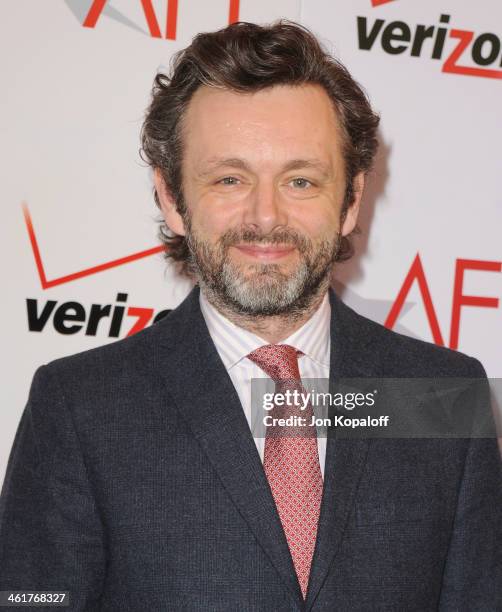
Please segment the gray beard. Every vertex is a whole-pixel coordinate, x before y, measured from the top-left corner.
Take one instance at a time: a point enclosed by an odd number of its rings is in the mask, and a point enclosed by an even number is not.
[[[319,294],[328,287],[331,271],[340,247],[341,237],[339,232],[331,242],[327,240],[321,242],[315,252],[311,241],[290,230],[281,231],[269,236],[261,236],[252,231],[237,232],[229,231],[220,240],[219,245],[212,247],[196,236],[189,220],[185,220],[186,237],[192,260],[192,266],[201,287],[209,301],[222,310],[229,310],[240,315],[263,316],[288,315],[297,318],[309,308]],[[298,248],[301,260],[295,271],[289,275],[282,273],[279,264],[256,264],[247,267],[247,274],[242,273],[228,258],[228,246],[241,242],[256,243],[285,243],[292,244]]]
[[[261,264],[255,265],[248,269],[248,275],[251,271],[255,272],[246,278],[227,261],[222,265],[221,276],[221,284],[225,289],[225,298],[229,307],[231,304],[238,305],[241,313],[259,315],[285,314],[297,309],[297,303],[304,293],[309,274],[308,266],[303,261],[294,273],[289,277],[281,273],[277,264]]]

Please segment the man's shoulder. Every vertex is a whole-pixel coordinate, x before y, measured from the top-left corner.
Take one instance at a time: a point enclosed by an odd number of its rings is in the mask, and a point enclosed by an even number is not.
[[[176,323],[170,320],[170,313],[165,318],[133,335],[113,342],[52,360],[42,367],[50,375],[62,381],[67,386],[74,387],[97,386],[102,381],[127,379],[143,377],[157,367],[162,360],[168,368],[169,353],[176,348]]]
[[[339,300],[336,307],[339,315],[343,321],[343,329],[348,330],[344,342],[348,347],[347,352],[359,353],[361,358],[374,363],[381,376],[396,377],[482,377],[486,375],[482,364],[476,359],[462,352],[399,333],[358,313],[346,304]]]

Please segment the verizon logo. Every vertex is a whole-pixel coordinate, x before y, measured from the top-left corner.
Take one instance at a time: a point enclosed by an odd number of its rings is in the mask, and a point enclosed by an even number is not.
[[[380,18],[372,21],[362,16],[357,17],[358,46],[360,50],[371,51],[378,45],[386,54],[393,55],[408,54],[413,57],[424,57],[442,61],[442,72],[468,76],[502,79],[501,38],[493,33],[485,33],[477,34],[473,31],[453,28],[449,27],[451,15],[441,13],[438,24],[430,25],[412,25],[400,20],[388,22]],[[451,39],[455,39],[455,46],[449,54],[445,54],[446,42]],[[373,3],[374,6],[383,2]]]
[[[147,327],[151,322],[155,323],[168,314],[170,310],[162,310],[154,315],[154,310],[150,308],[125,305],[129,296],[125,293],[118,293],[113,304],[92,304],[87,307],[79,301],[68,301],[59,303],[55,300],[40,301],[33,298],[26,299],[28,327],[30,332],[43,332],[50,323],[56,332],[63,335],[70,335],[81,333],[87,336],[107,336],[111,338],[128,337]]]

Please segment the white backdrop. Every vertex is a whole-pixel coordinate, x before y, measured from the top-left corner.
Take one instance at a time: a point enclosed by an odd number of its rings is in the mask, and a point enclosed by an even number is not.
[[[338,288],[344,300],[365,315],[405,333],[453,347],[481,359],[490,377],[502,376],[501,344],[502,338],[502,244],[501,148],[502,68],[502,5],[494,0],[483,3],[482,10],[474,3],[451,0],[230,0],[152,0],[148,21],[140,0],[19,0],[10,4],[1,21],[2,96],[0,102],[3,223],[1,241],[4,287],[1,379],[4,399],[0,416],[0,482],[35,368],[51,359],[117,340],[109,335],[112,316],[118,328],[120,306],[125,307],[118,337],[125,337],[139,318],[177,306],[191,287],[168,270],[158,251],[150,173],[138,157],[139,131],[155,73],[198,32],[221,28],[232,18],[263,23],[283,16],[308,25],[364,85],[381,117],[381,152],[364,201],[357,258],[337,268]],[[61,333],[64,313],[85,319],[75,334]],[[413,283],[397,299],[406,277]],[[108,313],[92,330],[98,312]]]

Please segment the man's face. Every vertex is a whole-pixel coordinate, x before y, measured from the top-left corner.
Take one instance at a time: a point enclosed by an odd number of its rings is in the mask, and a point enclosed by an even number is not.
[[[200,282],[219,302],[237,312],[258,315],[286,314],[301,311],[308,306],[322,284],[326,284],[339,246],[341,236],[351,232],[356,222],[358,205],[351,207],[343,225],[340,218],[346,186],[340,126],[329,97],[321,87],[314,85],[299,86],[276,86],[251,94],[245,94],[203,86],[198,89],[189,104],[183,126],[182,192],[188,213],[181,219],[172,202],[162,205],[167,224],[175,233],[185,234],[196,265]]]

